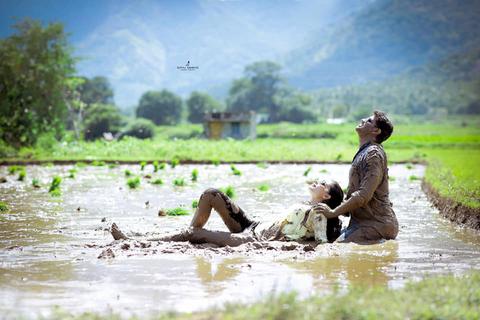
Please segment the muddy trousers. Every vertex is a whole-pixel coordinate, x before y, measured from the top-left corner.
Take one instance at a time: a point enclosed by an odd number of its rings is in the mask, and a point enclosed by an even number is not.
[[[251,233],[241,233],[247,228],[256,222],[247,217],[243,210],[226,195],[218,189],[210,188],[203,192],[199,200],[198,206],[190,224],[190,228],[178,234],[165,237],[161,240],[174,241],[188,241],[192,243],[212,243],[221,246],[237,246],[249,242],[257,241]],[[220,216],[230,232],[214,231],[203,229],[211,214],[213,208]]]

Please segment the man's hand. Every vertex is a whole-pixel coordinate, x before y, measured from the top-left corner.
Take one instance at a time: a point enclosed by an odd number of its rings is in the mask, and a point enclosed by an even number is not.
[[[327,219],[338,217],[339,214],[336,214],[329,206],[324,203],[319,203],[313,206],[312,205],[312,210],[316,213],[323,214]]]

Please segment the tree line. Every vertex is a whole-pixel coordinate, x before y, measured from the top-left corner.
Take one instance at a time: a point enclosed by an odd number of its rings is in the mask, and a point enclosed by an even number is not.
[[[218,111],[240,112],[253,110],[264,115],[264,120],[268,122],[288,121],[297,122],[316,120],[316,115],[312,111],[310,95],[294,90],[280,74],[281,68],[278,64],[267,61],[257,62],[247,66],[242,77],[233,81],[225,103],[216,100],[206,93],[194,91],[185,101],[173,92],[165,89],[145,92],[141,97],[135,110],[135,119],[125,117],[114,103],[114,92],[107,78],[101,76],[90,78],[78,76],[75,67],[78,60],[69,44],[62,23],[52,23],[45,26],[38,21],[27,19],[14,25],[15,33],[10,37],[0,40],[0,139],[9,145],[17,147],[35,144],[39,136],[48,133],[60,140],[66,129],[72,132],[77,139],[82,138],[92,140],[101,137],[106,131],[118,138],[128,135],[143,138],[151,137],[154,133],[154,125],[176,125],[184,119],[192,123],[201,123],[205,112]]]

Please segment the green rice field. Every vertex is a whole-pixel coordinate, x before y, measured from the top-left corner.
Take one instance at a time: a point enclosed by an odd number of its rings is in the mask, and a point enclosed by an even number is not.
[[[349,163],[358,148],[358,142],[354,129],[355,123],[347,123],[339,125],[327,124],[300,124],[281,123],[257,126],[257,140],[233,140],[210,141],[201,137],[203,130],[201,125],[158,126],[155,139],[141,140],[130,138],[110,142],[102,140],[90,142],[68,139],[59,143],[39,143],[35,148],[25,148],[2,157],[3,161],[12,162],[37,160],[46,162],[58,161],[169,161],[176,159],[180,161],[195,161],[211,163],[226,162],[309,162],[324,162]],[[399,118],[392,136],[384,145],[390,162],[420,162],[429,164],[425,179],[442,195],[470,207],[476,208],[480,207],[480,173],[477,169],[480,162],[480,117],[473,116],[468,118],[460,117],[436,122]]]

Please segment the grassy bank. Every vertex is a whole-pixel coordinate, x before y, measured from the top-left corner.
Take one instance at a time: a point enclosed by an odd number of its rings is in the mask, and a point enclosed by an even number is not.
[[[99,140],[93,142],[77,141],[66,141],[54,144],[42,144],[33,148],[24,148],[1,161],[23,161],[36,160],[51,161],[60,160],[89,161],[93,160],[120,161],[169,161],[176,158],[182,161],[221,161],[225,162],[278,161],[309,161],[349,163],[357,150],[358,145],[353,122],[341,125],[319,124],[306,124],[298,125],[282,123],[272,125],[259,125],[257,129],[259,139],[239,141],[232,140],[212,141],[201,138],[202,129],[201,125],[184,125],[172,127],[158,127],[156,137],[150,140],[140,140],[131,138],[110,142]],[[441,195],[473,208],[480,208],[480,173],[477,169],[480,158],[480,117],[451,119],[441,123],[415,122],[404,121],[395,126],[394,135],[384,144],[390,162],[429,162],[429,166],[425,178]]]
[[[280,319],[478,319],[480,315],[480,272],[476,271],[461,277],[447,276],[426,279],[416,283],[409,283],[403,289],[394,290],[381,287],[353,287],[345,294],[337,292],[324,296],[314,296],[305,300],[300,300],[293,294],[284,294],[249,305],[229,304],[222,310],[213,309],[203,312],[188,314],[161,314],[151,317],[155,319]],[[87,313],[76,316],[57,310],[53,319],[99,319],[103,318],[114,319],[120,319],[117,315],[102,316],[97,314]]]

